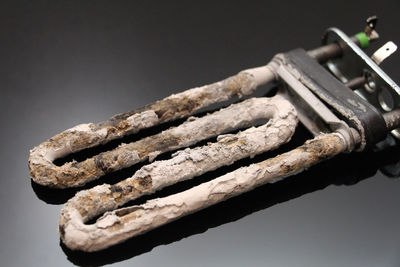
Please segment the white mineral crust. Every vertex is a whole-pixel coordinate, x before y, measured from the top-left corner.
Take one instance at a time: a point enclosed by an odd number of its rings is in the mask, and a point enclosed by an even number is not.
[[[209,128],[213,125],[230,124],[236,125],[235,121],[245,118],[250,122],[257,118],[264,118],[268,119],[266,124],[256,127],[252,127],[234,134],[219,135],[216,142],[201,147],[187,148],[173,154],[171,159],[153,162],[137,171],[134,176],[115,185],[104,185],[80,192],[64,206],[60,220],[62,231],[61,236],[69,248],[91,251],[107,247],[153,227],[186,214],[186,209],[193,210],[208,206],[208,202],[220,195],[228,194],[234,184],[238,183],[238,190],[245,188],[244,184],[254,185],[254,176],[259,172],[254,166],[238,171],[241,175],[231,174],[218,178],[214,184],[209,182],[191,189],[185,193],[147,202],[143,207],[135,207],[132,213],[129,208],[108,212],[93,225],[88,225],[84,223],[97,215],[112,210],[144,194],[148,194],[172,184],[195,177],[246,157],[250,157],[276,148],[289,141],[295,130],[297,123],[296,111],[292,105],[280,95],[270,98],[255,98],[233,105],[235,112],[221,112],[219,116],[206,116],[200,119],[193,119],[189,120],[191,127],[176,128],[174,134],[197,135],[202,132],[196,124],[205,125],[199,120],[209,120]],[[142,217],[147,210],[160,210],[160,215],[147,217]],[[139,180],[146,181],[147,186],[140,186]],[[127,215],[119,216],[126,211]],[[229,106],[226,110],[232,110]],[[87,239],[81,237],[87,235]]]

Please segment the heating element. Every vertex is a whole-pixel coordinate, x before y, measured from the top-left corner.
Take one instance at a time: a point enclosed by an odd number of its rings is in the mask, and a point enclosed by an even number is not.
[[[61,188],[80,187],[107,174],[144,162],[149,162],[134,173],[132,177],[112,185],[104,184],[80,191],[63,206],[59,223],[60,238],[72,250],[98,251],[212,205],[251,190],[263,184],[275,182],[300,172],[321,161],[331,158],[340,153],[370,149],[389,138],[400,138],[400,88],[378,65],[397,48],[390,41],[370,57],[363,52],[378,36],[375,30],[377,17],[370,17],[363,32],[349,37],[337,28],[330,28],[324,34],[322,46],[308,52],[301,48],[278,54],[265,66],[248,69],[219,82],[187,90],[132,111],[118,115],[99,123],[80,124],[53,137],[32,149],[29,156],[30,173],[34,182],[48,187]],[[315,136],[299,147],[263,161],[239,168],[214,179],[173,195],[149,200],[142,204],[120,208],[127,203],[176,183],[194,178],[237,161],[273,150],[290,141],[299,121]],[[73,161],[57,166],[55,160],[85,149],[99,146],[155,126],[186,117],[183,123],[142,139],[105,151],[79,162]],[[230,100],[236,96],[245,99],[209,114],[199,117],[192,116],[207,107]],[[269,97],[250,97],[258,87],[272,82],[278,89],[276,95]],[[175,150],[169,159],[157,160],[158,155]],[[199,142],[215,138],[214,142],[196,146]],[[88,223],[98,217],[94,223]]]

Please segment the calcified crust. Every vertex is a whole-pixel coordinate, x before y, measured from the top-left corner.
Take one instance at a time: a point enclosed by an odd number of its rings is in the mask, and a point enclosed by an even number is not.
[[[319,162],[344,151],[346,147],[344,139],[337,133],[320,136],[308,141],[303,145],[293,150],[270,159],[245,167],[240,168],[234,171],[180,193],[166,197],[148,201],[144,204],[107,212],[92,225],[85,225],[84,221],[98,213],[106,210],[115,208],[126,200],[124,185],[112,186],[104,185],[79,193],[64,206],[60,220],[60,234],[63,241],[69,248],[87,251],[95,251],[106,248],[129,238],[143,233],[184,216],[255,188],[266,183],[274,182],[297,173]],[[147,176],[131,180],[131,186],[136,195],[144,191],[151,190],[152,186],[152,178]],[[185,161],[195,164],[189,156]],[[153,173],[151,168],[148,173]]]
[[[221,125],[245,118],[250,122],[258,118],[269,119],[267,123],[258,127],[253,127],[236,134],[220,135],[215,143],[210,143],[206,146],[178,151],[168,160],[154,162],[141,168],[132,177],[113,185],[104,184],[78,193],[75,197],[68,201],[61,213],[60,226],[60,233],[65,243],[73,249],[90,250],[97,250],[108,246],[114,243],[114,237],[119,235],[126,230],[111,231],[104,223],[107,219],[93,225],[84,225],[85,222],[103,213],[114,209],[142,195],[150,193],[177,182],[189,179],[246,157],[250,157],[275,148],[289,141],[295,130],[297,123],[297,118],[295,109],[289,102],[279,95],[272,98],[253,98],[245,101],[240,104],[231,105],[228,109],[236,113],[228,112],[226,116],[217,117],[207,116],[203,117],[213,125]],[[194,125],[186,134],[197,132],[198,127]],[[108,240],[105,244],[102,244],[104,238]],[[128,234],[124,239],[129,238]]]
[[[135,133],[143,129],[165,122],[185,117],[200,109],[215,103],[226,101],[236,95],[240,96],[252,94],[258,86],[269,82],[275,79],[275,70],[278,64],[273,61],[267,65],[243,71],[236,75],[212,84],[187,90],[133,111],[117,115],[106,121],[98,123],[82,124],[67,130],[49,139],[30,151],[29,162],[30,173],[33,180],[42,185],[59,188],[63,188],[80,186],[109,172],[126,167],[148,158],[152,159],[159,153],[189,145],[178,138],[167,136],[165,140],[161,139],[153,140],[147,139],[146,144],[139,144],[135,147],[122,146],[114,151],[106,153],[79,163],[73,162],[67,163],[62,166],[57,166],[52,162],[56,159],[81,150],[87,148],[106,143],[112,140],[126,135]],[[207,137],[212,136],[223,132],[216,132]],[[137,147],[141,147],[142,151],[136,150]],[[151,149],[155,145],[162,146]]]

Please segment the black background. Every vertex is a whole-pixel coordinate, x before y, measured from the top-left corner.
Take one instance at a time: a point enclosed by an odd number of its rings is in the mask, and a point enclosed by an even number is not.
[[[397,148],[375,153],[345,155],[282,182],[262,187],[250,193],[181,220],[114,248],[95,254],[74,253],[60,245],[57,229],[60,205],[73,195],[73,190],[59,191],[46,189],[31,183],[27,166],[28,150],[59,132],[80,123],[101,121],[115,114],[133,109],[182,90],[220,80],[243,69],[266,64],[274,54],[298,47],[311,48],[318,46],[322,32],[330,26],[337,26],[351,35],[363,30],[366,17],[375,14],[380,17],[378,28],[381,38],[375,49],[390,39],[400,45],[398,14],[400,10],[400,1],[387,1],[204,1],[200,3],[188,1],[2,1],[0,5],[0,73],[1,106],[0,197],[1,208],[0,235],[0,266],[53,266],[115,264],[133,266],[400,266],[400,180],[387,178],[378,168],[400,159]],[[395,54],[381,65],[398,84],[400,56]],[[306,132],[300,128],[295,140],[301,140]]]

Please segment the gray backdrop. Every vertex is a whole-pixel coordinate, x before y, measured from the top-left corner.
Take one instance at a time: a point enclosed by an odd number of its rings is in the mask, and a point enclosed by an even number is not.
[[[265,186],[251,192],[100,253],[90,254],[72,252],[62,246],[57,233],[58,218],[61,205],[74,194],[74,190],[50,190],[31,183],[27,166],[28,150],[61,131],[80,123],[101,121],[117,113],[124,112],[188,88],[220,80],[243,69],[264,64],[276,53],[299,47],[312,48],[319,45],[321,33],[328,27],[336,25],[351,35],[363,30],[365,17],[376,14],[380,17],[378,28],[382,38],[378,45],[390,40],[400,43],[398,13],[400,9],[400,1],[270,1],[208,1],[200,3],[184,1],[0,1],[0,78],[1,102],[0,199],[1,207],[0,238],[0,266],[54,266],[114,264],[124,266],[400,266],[400,193],[400,180],[389,178],[378,169],[399,159],[398,147],[377,153],[345,155],[277,184]],[[396,54],[381,65],[399,83],[400,55]],[[132,174],[133,169],[100,181],[113,182]],[[300,143],[308,136],[305,130],[300,128],[294,141]],[[261,88],[258,95],[264,94],[269,88]]]

